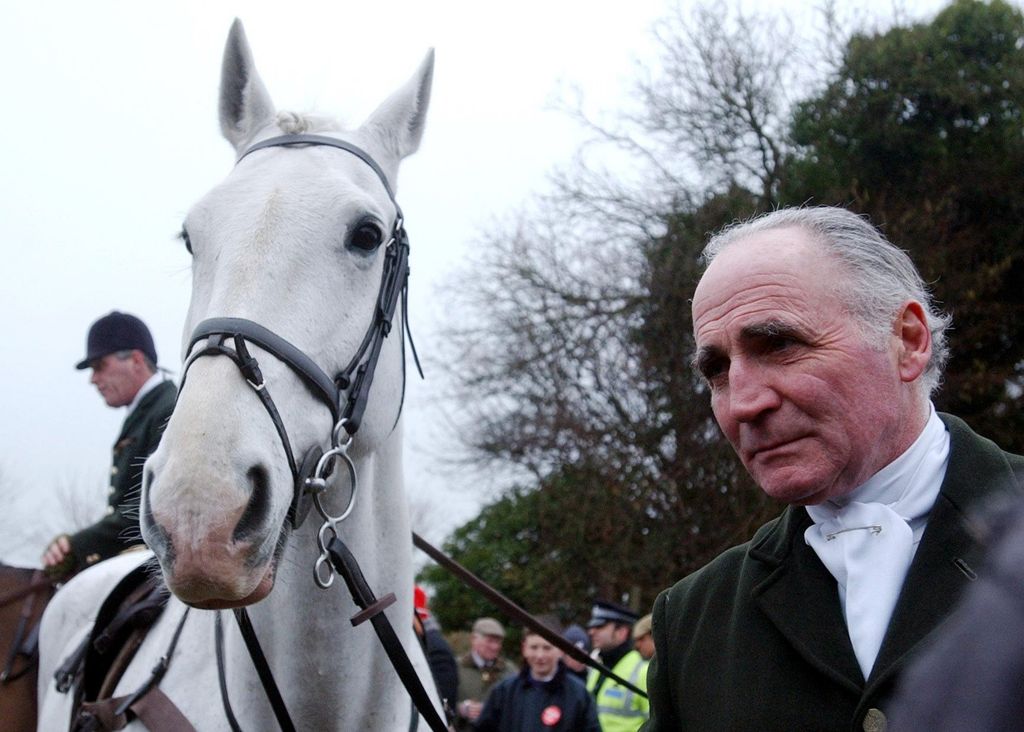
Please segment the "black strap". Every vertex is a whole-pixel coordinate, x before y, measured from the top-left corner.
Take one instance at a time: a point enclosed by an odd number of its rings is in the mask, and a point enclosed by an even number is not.
[[[187,606],[178,624],[167,649],[152,670],[149,678],[133,693],[127,697],[115,711],[118,715],[123,714],[138,701],[159,684],[165,674],[175,650],[191,608]]]
[[[588,666],[613,679],[618,683],[644,698],[648,698],[647,692],[627,681],[546,626],[541,623],[524,609],[506,596],[486,583],[465,567],[433,546],[413,531],[413,543],[441,566],[448,570],[467,586],[477,591],[508,615],[536,632],[553,645],[575,660]]]
[[[291,720],[284,701],[274,679],[268,663],[253,629],[246,609],[242,607],[234,610],[234,615],[252,660],[271,705],[277,721],[283,732],[295,732],[295,727]]]
[[[372,168],[384,186],[390,199],[395,203],[395,196],[392,188],[383,170],[369,154],[354,144],[335,138],[321,135],[309,134],[287,134],[266,139],[254,144],[244,151],[236,160],[236,165],[247,156],[255,151],[271,147],[277,147],[298,145],[328,146],[344,150],[358,157],[370,167]]]
[[[388,248],[383,268],[381,286],[372,324],[362,345],[354,360],[338,378],[348,385],[348,398],[343,415],[347,432],[352,436],[358,430],[364,413],[383,342],[390,332],[399,297],[406,289],[409,270],[408,264],[409,246],[408,237],[403,227],[396,231],[397,240]],[[367,350],[369,355],[359,363]]]
[[[376,598],[364,577],[354,556],[338,537],[334,537],[327,547],[333,567],[343,578],[355,602],[362,610],[351,619],[352,625],[357,625],[369,619],[387,655],[419,712],[434,732],[447,732],[447,726],[436,710],[389,621],[383,613],[384,609],[394,602],[394,595],[390,594],[380,599]]]
[[[308,356],[301,350],[282,337],[253,321],[241,318],[225,317],[218,317],[204,320],[198,324],[192,334],[189,345],[189,351],[199,341],[214,335],[224,335],[237,340],[239,336],[261,347],[288,365],[302,380],[313,393],[331,409],[334,422],[338,419],[339,392],[333,380]],[[187,362],[183,371],[186,371],[194,356]]]
[[[215,649],[218,672],[218,681],[225,715],[233,732],[243,732],[233,712],[229,698],[226,679],[226,663],[224,655],[224,637],[221,613],[217,612],[215,616]]]

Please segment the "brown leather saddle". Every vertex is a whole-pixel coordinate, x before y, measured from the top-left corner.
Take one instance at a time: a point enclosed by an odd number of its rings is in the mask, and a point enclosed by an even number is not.
[[[167,669],[188,613],[184,614],[176,629],[169,646],[144,683],[131,693],[115,697],[114,691],[149,631],[165,610],[169,594],[159,577],[148,564],[143,564],[124,577],[102,603],[92,630],[75,651],[67,657],[54,675],[58,691],[73,694],[74,703],[69,728],[72,732],[94,732],[122,729],[137,718],[152,732],[194,732],[194,728],[177,707],[159,688],[159,683]]]

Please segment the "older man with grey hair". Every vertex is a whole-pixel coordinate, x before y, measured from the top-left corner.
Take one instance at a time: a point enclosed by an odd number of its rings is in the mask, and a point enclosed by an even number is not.
[[[652,716],[646,730],[884,730],[889,699],[906,660],[935,632],[975,573],[977,546],[964,521],[971,510],[994,495],[1018,490],[1024,459],[1004,452],[953,416],[937,413],[930,400],[946,364],[948,317],[940,314],[913,263],[864,219],[840,208],[781,209],[713,236],[703,253],[707,266],[692,299],[696,367],[704,379],[719,426],[762,491],[789,506],[744,545],[734,547],[659,596],[652,615],[656,653],[648,675]]]

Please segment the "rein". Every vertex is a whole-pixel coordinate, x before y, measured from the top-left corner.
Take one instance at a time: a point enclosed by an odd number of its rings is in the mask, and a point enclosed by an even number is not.
[[[358,157],[376,173],[395,208],[395,221],[385,249],[382,276],[372,320],[356,352],[344,369],[330,378],[308,355],[281,336],[253,321],[241,318],[210,318],[199,323],[191,335],[179,393],[183,390],[189,367],[201,356],[225,356],[232,359],[267,411],[282,443],[293,479],[294,495],[287,519],[294,529],[300,527],[313,504],[324,521],[316,535],[320,554],[314,566],[314,582],[324,590],[332,585],[335,573],[342,574],[360,611],[352,619],[353,626],[369,619],[387,654],[419,712],[435,732],[446,732],[447,726],[439,716],[383,610],[396,600],[392,593],[378,601],[365,581],[354,557],[340,539],[339,524],[353,511],[358,478],[348,450],[361,422],[385,337],[389,336],[398,302],[402,301],[403,402],[405,358],[404,337],[408,334],[416,366],[422,373],[405,314],[407,301],[409,241],[400,207],[383,170],[369,154],[351,143],[321,135],[289,134],[262,140],[240,154],[235,164],[256,151],[272,147],[311,146],[335,147]],[[325,452],[317,445],[308,450],[299,464],[296,460],[292,444],[256,358],[250,352],[248,344],[256,345],[289,367],[317,399],[325,404],[332,416],[331,447]],[[281,729],[288,731],[295,729],[244,607],[233,613]],[[347,505],[340,515],[331,515],[321,501],[335,463],[340,460],[348,468],[352,491]],[[218,652],[220,671],[223,676],[223,654]],[[204,340],[206,345],[192,353],[192,349]],[[418,720],[413,714],[412,729]]]
[[[556,647],[575,660],[599,672],[644,698],[648,698],[648,693],[614,673],[611,669],[590,656],[581,649],[572,644],[556,632],[546,626],[520,606],[452,558],[429,543],[418,534],[413,532],[413,543],[439,565],[447,570],[468,587],[480,593],[508,616],[530,628]]]

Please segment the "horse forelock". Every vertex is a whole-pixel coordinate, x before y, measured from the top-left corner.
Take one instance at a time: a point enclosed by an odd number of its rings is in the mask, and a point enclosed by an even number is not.
[[[338,132],[344,129],[335,119],[325,116],[300,113],[282,110],[277,113],[276,122],[279,129],[286,134],[298,134],[322,132]]]

